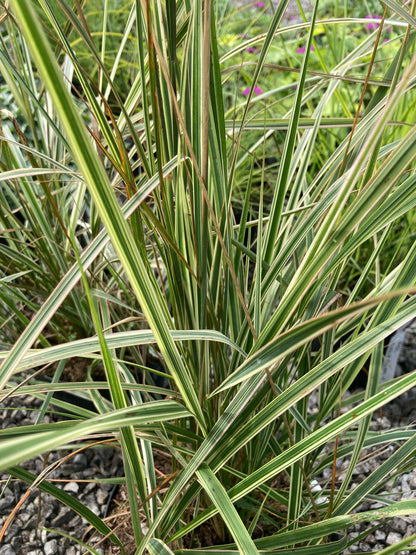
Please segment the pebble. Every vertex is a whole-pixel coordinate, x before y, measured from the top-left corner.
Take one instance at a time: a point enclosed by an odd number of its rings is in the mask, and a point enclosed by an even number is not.
[[[411,487],[409,483],[411,476],[408,474],[404,474],[401,478],[401,490],[403,491],[410,492],[412,488]]]
[[[330,468],[325,468],[323,472],[323,476],[324,480],[327,480],[332,477],[332,469]]]
[[[373,510],[380,509],[385,506],[385,504],[380,502],[375,502],[370,505],[370,509]]]
[[[87,507],[89,509],[95,514],[98,515],[101,513],[94,494],[91,494],[84,499],[83,502]]]
[[[41,542],[44,544],[48,541],[50,534],[49,530],[43,529],[40,533]]]
[[[23,533],[21,536],[20,534],[18,535],[13,537],[10,542],[12,547],[19,553],[24,542],[23,539]],[[1,554],[1,550],[0,552]]]
[[[378,530],[380,529],[376,530],[374,534],[377,541],[384,541],[386,538],[386,533],[382,530]]]
[[[61,508],[57,516],[52,520],[51,524],[53,528],[60,528],[71,520],[73,514],[71,510],[66,507],[61,507]]]
[[[14,498],[11,496],[7,496],[0,499],[0,514],[2,514],[13,507],[15,505]]]
[[[77,530],[81,528],[83,520],[81,516],[79,515],[75,515],[68,523],[68,528],[73,530]]]
[[[78,453],[73,457],[72,462],[72,464],[76,471],[86,469],[88,465],[88,460],[85,454],[83,453]]]
[[[376,419],[377,427],[380,429],[387,430],[385,429],[390,429],[392,426],[390,419],[385,416],[381,417],[383,418],[378,418]]]
[[[407,538],[415,534],[416,533],[416,529],[414,526],[410,525],[409,525],[405,534],[404,533],[404,538]],[[413,540],[410,545],[414,546],[415,544],[416,546],[416,540]]]
[[[405,522],[402,518],[398,518],[393,521],[392,520],[391,527],[393,531],[398,533],[403,536],[407,531],[409,526],[407,522]]]
[[[91,483],[87,483],[84,488],[83,493],[85,495],[91,492],[91,491],[95,490],[96,486],[97,485],[93,482],[89,482]]]
[[[96,493],[96,499],[99,505],[104,505],[106,502],[108,498],[109,492],[102,489],[99,489]]]
[[[374,535],[373,534],[369,534],[365,539],[365,541],[371,545],[372,544],[376,543],[376,540]]]
[[[44,548],[44,555],[56,555],[58,551],[58,543],[56,539],[54,539],[45,543]]]
[[[73,493],[71,494],[77,495],[79,490],[79,486],[77,482],[68,482],[64,487],[63,489],[68,493]]]
[[[402,536],[399,534],[395,532],[389,532],[388,536],[387,534],[386,543],[389,545],[394,545],[402,540]]]

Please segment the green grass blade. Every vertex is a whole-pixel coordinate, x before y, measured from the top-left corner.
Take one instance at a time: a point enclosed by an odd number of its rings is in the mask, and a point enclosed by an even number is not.
[[[157,340],[159,347],[183,397],[196,416],[200,425],[205,428],[204,417],[193,385],[187,370],[172,339],[168,325],[168,315],[160,292],[138,251],[127,224],[122,216],[121,211],[104,169],[87,135],[82,121],[63,82],[58,68],[48,43],[32,9],[29,2],[13,2],[14,10],[20,22],[23,32],[59,114],[63,128],[66,132],[73,155],[84,178],[98,211],[130,282]]]
[[[139,429],[141,425],[188,417],[190,413],[175,401],[153,401],[141,406],[134,406],[97,416],[81,423],[66,427],[57,431],[33,433],[23,437],[19,435],[11,439],[6,439],[2,442],[0,454],[0,468],[4,470],[30,458],[38,453],[57,448],[71,441],[75,441],[89,434],[104,431],[111,431],[117,428],[127,426],[133,426]]]
[[[152,538],[149,543],[148,546],[148,551],[150,555],[174,555],[174,552],[170,550],[170,548],[163,542],[160,539]]]
[[[249,555],[256,555],[258,552],[253,541],[249,535],[247,530],[244,526],[235,508],[228,497],[227,493],[218,479],[208,466],[203,464],[197,472],[198,478],[206,492],[214,503],[222,517],[225,524],[228,528],[234,539],[240,552]]]
[[[10,377],[18,366],[20,361],[60,306],[63,301],[81,278],[78,265],[76,262],[65,275],[50,296],[45,302],[7,356],[0,366],[0,388],[4,387]],[[110,239],[105,229],[100,232],[100,233],[84,251],[81,256],[81,262],[85,271],[102,251]],[[123,207],[123,213],[124,217],[129,217],[132,213],[159,183],[159,177],[155,176],[142,186],[138,191]],[[167,175],[171,172],[176,165],[177,161],[172,159],[172,163],[166,164]]]

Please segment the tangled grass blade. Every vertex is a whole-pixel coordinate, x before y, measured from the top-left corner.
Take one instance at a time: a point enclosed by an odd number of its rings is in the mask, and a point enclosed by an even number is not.
[[[0,430],[0,469],[68,505],[118,548],[143,553],[261,552],[344,553],[354,543],[347,529],[354,524],[367,531],[375,519],[391,519],[415,510],[412,501],[388,498],[386,508],[357,513],[359,505],[380,497],[390,480],[413,470],[414,438],[409,427],[375,433],[373,414],[415,387],[414,372],[384,382],[383,342],[416,317],[416,247],[414,241],[416,194],[414,7],[383,0],[384,12],[371,1],[353,7],[316,1],[312,11],[288,19],[289,0],[283,0],[273,9],[266,2],[238,3],[222,0],[152,2],[122,1],[11,0],[3,6],[0,57],[0,286],[0,388],[6,411],[33,403],[34,418]],[[40,456],[67,459],[79,451],[90,453],[105,441],[116,447],[123,462],[122,491],[129,505],[131,545],[113,528],[52,482],[51,473],[31,473],[21,466]],[[394,444],[389,458],[356,485],[353,478],[362,458],[382,449],[388,441]],[[349,393],[365,370],[364,391]],[[94,552],[93,540],[77,539]]]

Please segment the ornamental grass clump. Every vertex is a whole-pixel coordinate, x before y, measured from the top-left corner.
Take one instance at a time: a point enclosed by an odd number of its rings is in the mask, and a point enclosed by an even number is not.
[[[416,244],[409,239],[416,202],[414,102],[414,14],[393,0],[387,1],[372,30],[365,15],[320,15],[318,1],[309,18],[288,24],[284,16],[289,0],[281,0],[273,12],[269,6],[249,6],[244,13],[268,23],[261,33],[235,26],[248,20],[224,2],[123,1],[114,27],[117,2],[105,0],[99,23],[79,1],[13,0],[3,6],[0,63],[2,79],[14,96],[13,111],[1,108],[1,215],[0,272],[2,364],[0,370],[1,396],[18,400],[29,393],[44,401],[37,425],[0,430],[0,469],[66,503],[124,552],[123,541],[108,524],[48,479],[48,468],[39,478],[20,467],[24,461],[58,448],[73,451],[104,436],[117,442],[123,459],[135,553],[201,553],[208,550],[200,530],[209,530],[219,551],[254,554],[262,551],[341,554],[347,546],[346,530],[353,524],[415,513],[416,500],[387,501],[384,508],[358,513],[357,509],[368,497],[374,499],[415,451],[416,437],[410,427],[375,436],[370,430],[371,415],[416,385],[415,372],[382,383],[383,340],[415,317]],[[392,441],[398,446],[393,456],[353,489],[351,480],[362,450]],[[344,395],[365,365],[368,373],[364,391],[351,398]],[[43,423],[41,415],[61,409],[68,415],[59,425]],[[160,477],[158,453],[169,457],[172,475]],[[342,483],[339,478],[337,462],[341,456],[350,462]],[[74,394],[69,404],[51,395],[60,391]],[[83,361],[84,373],[74,376],[74,359]],[[79,399],[92,403],[94,411],[82,409]],[[394,30],[383,44],[385,26]],[[311,396],[317,399],[316,410],[309,410]],[[321,478],[329,468],[332,479]]]

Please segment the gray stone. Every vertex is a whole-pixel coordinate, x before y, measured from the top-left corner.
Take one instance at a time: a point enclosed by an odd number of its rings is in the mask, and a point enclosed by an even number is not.
[[[416,473],[413,471],[409,476],[409,482],[408,482],[411,489],[416,489]]]
[[[97,484],[92,482],[87,484],[86,485],[84,489],[83,492],[84,495],[89,493],[96,489],[97,485]]]
[[[86,499],[82,501],[92,512],[98,516],[99,514],[100,516],[100,509],[98,505],[94,495],[90,494]]]
[[[10,543],[14,550],[19,553],[21,552],[21,548],[24,543],[24,539],[22,535],[18,534],[20,535],[13,536],[10,541]],[[1,550],[0,552],[1,554]]]
[[[93,478],[96,476],[96,469],[92,468],[86,468],[82,471],[82,475],[78,478],[82,479]],[[95,487],[95,484],[94,485]]]
[[[40,539],[43,544],[45,544],[48,540],[53,538],[50,538],[50,533],[48,530],[44,529],[40,531]]]
[[[326,480],[332,477],[332,468],[325,468],[323,472],[323,476],[325,480]]]
[[[104,483],[100,484],[100,489],[104,490],[108,492],[112,491],[113,487],[114,489],[114,484],[108,483]],[[331,475],[332,477],[332,472]]]
[[[68,523],[68,527],[71,529],[75,530],[79,530],[82,524],[83,520],[81,516],[79,515],[75,515]]]
[[[21,525],[22,529],[31,529],[36,528],[37,516],[37,510],[33,504],[29,504],[26,509],[24,513],[23,510],[20,515]]]
[[[73,458],[71,463],[74,467],[75,471],[77,471],[85,469],[88,465],[88,460],[85,454],[83,453],[77,453]]]
[[[369,462],[365,462],[361,464],[360,464],[358,468],[359,468],[359,472],[356,473],[358,474],[363,474],[368,475],[370,474],[372,470],[371,466]],[[354,476],[354,471],[353,474]]]
[[[56,539],[53,539],[45,543],[44,548],[44,554],[47,555],[56,555],[58,550],[58,543]]]
[[[377,543],[376,542],[376,540],[374,534],[368,534],[365,539],[366,543],[371,544]]]
[[[29,543],[33,543],[36,547],[37,545],[37,530],[30,530],[29,533]]]
[[[416,530],[416,528],[412,525],[409,524],[407,528],[405,535],[404,533],[404,538],[407,538],[415,534]],[[416,540],[415,540],[408,545],[414,546],[415,545],[416,545]]]
[[[109,492],[101,489],[98,489],[96,492],[96,499],[98,504],[101,505],[105,504],[108,498]]]
[[[14,497],[10,496],[6,496],[0,499],[0,514],[4,514],[5,512],[9,512],[9,509],[13,508],[15,504]]]
[[[69,522],[71,519],[73,514],[71,510],[66,508],[67,507],[61,507],[61,508],[57,516],[53,519],[51,523],[53,528],[58,528]]]
[[[79,491],[79,484],[76,482],[68,482],[63,488],[65,492],[71,493],[75,495],[77,495]]]
[[[10,538],[14,537],[15,536],[21,535],[22,533],[21,527],[15,522],[12,522],[12,523],[7,530],[6,535]]]
[[[395,532],[389,532],[388,537],[387,535],[386,541],[387,545],[394,545],[399,542],[403,539],[401,535]]]
[[[21,409],[15,409],[17,410],[13,410],[10,416],[13,421],[20,421],[24,418],[26,417],[26,411],[25,411]]]
[[[16,555],[16,551],[10,546],[12,545],[4,545],[4,546],[0,548],[0,555]]]
[[[48,497],[46,501],[44,500],[41,505],[42,509],[42,517],[48,521],[54,519],[59,511],[60,507],[59,502],[56,500]]]
[[[377,541],[384,541],[386,538],[386,534],[383,530],[377,529],[374,534]]]
[[[409,525],[406,521],[400,518],[396,518],[392,520],[390,524],[391,528],[394,532],[396,532],[402,536],[406,533]]]
[[[40,400],[36,399],[35,398],[31,396],[28,396],[22,399],[21,401],[19,398],[19,403],[20,403],[27,407],[34,408],[38,406],[40,406]]]

